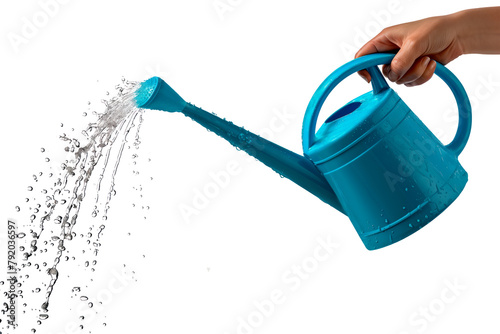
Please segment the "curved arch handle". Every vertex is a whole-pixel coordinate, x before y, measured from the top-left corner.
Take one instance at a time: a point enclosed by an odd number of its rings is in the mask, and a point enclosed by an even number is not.
[[[316,141],[316,123],[322,106],[328,96],[335,87],[348,76],[363,69],[367,69],[372,76],[372,85],[374,93],[377,94],[388,87],[386,82],[379,70],[377,66],[383,64],[389,64],[392,60],[395,54],[383,53],[376,53],[357,58],[341,66],[326,78],[316,91],[311,99],[309,103],[304,117],[302,131],[302,142],[305,155],[307,155],[310,148]],[[448,86],[451,90],[454,96],[458,106],[459,118],[458,128],[454,138],[446,147],[458,156],[464,148],[468,140],[470,134],[472,122],[472,117],[470,101],[464,88],[458,79],[453,73],[440,63],[436,62],[435,74],[439,76]]]

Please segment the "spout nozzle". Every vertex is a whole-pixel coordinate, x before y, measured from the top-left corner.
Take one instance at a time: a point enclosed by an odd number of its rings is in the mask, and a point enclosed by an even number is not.
[[[137,89],[135,99],[137,107],[141,108],[173,112],[182,111],[187,104],[165,81],[158,77],[153,77],[141,83],[141,86]]]

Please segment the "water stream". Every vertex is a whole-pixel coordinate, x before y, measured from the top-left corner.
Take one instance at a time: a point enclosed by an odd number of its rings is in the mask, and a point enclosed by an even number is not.
[[[143,110],[136,107],[134,97],[139,83],[123,80],[116,88],[116,96],[103,101],[105,111],[100,114],[77,135],[62,134],[60,138],[64,144],[64,150],[69,158],[61,162],[59,170],[46,173],[39,172],[33,176],[33,185],[29,185],[27,189],[29,193],[24,202],[15,207],[15,211],[30,217],[17,227],[16,236],[17,248],[17,272],[15,286],[16,294],[7,292],[11,282],[0,280],[3,302],[1,312],[0,333],[5,330],[12,333],[13,325],[8,323],[9,306],[15,297],[18,313],[35,310],[38,314],[37,324],[49,318],[51,297],[62,274],[60,266],[61,261],[73,261],[77,258],[71,254],[81,253],[97,256],[101,243],[101,234],[105,228],[111,201],[115,193],[115,177],[121,162],[125,147],[138,147],[140,143],[139,132],[143,117]],[[30,291],[25,290],[29,284],[37,286],[31,293],[44,293],[43,301],[38,305],[31,305]],[[77,238],[86,239],[87,250],[73,249],[71,253],[72,241]],[[83,205],[92,205],[90,225],[88,217],[79,217]],[[37,272],[42,273],[45,282],[32,282],[37,276]],[[85,267],[98,261],[89,259],[85,263]],[[87,196],[90,186],[95,187],[92,192],[93,196]],[[43,182],[45,186],[39,192],[35,192]],[[36,328],[31,328],[32,333],[36,332]],[[45,153],[45,147],[40,150]],[[47,156],[46,161],[52,159]]]

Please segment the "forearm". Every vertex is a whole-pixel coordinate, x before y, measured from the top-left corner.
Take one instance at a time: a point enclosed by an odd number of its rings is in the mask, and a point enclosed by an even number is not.
[[[500,54],[500,7],[490,7],[486,8],[480,8],[461,11],[450,15],[457,23],[457,28],[458,40],[460,41],[462,48],[464,54]]]

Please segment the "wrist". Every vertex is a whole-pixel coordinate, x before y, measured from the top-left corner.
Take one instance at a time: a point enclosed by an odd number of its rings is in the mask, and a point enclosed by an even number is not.
[[[475,32],[471,30],[473,30],[473,24],[469,23],[470,19],[467,14],[467,11],[459,11],[461,12],[454,13],[447,16],[451,23],[452,30],[455,35],[454,38],[459,49],[461,54],[466,54],[473,53],[474,43],[474,38]]]
[[[457,42],[463,54],[480,53],[485,54],[500,53],[500,43],[497,42],[500,40],[500,7],[491,7],[489,8],[481,8],[465,10],[449,15],[454,30],[455,30]]]

